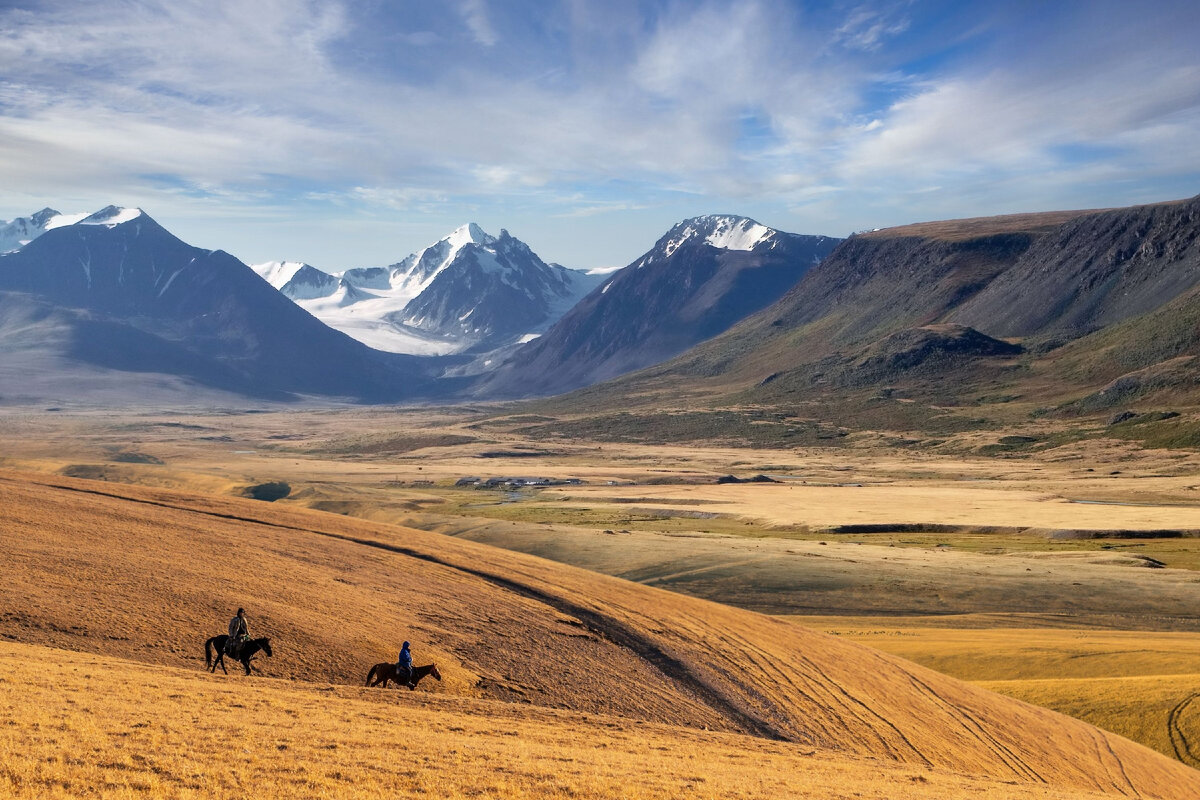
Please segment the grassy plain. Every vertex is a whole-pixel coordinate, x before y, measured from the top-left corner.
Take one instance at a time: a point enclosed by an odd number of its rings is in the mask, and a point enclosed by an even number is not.
[[[1041,453],[1000,458],[897,450],[864,439],[847,447],[764,452],[746,448],[531,440],[516,429],[545,419],[490,420],[484,410],[348,410],[130,415],[102,411],[0,412],[1,466],[12,470],[4,503],[8,590],[0,600],[9,639],[179,669],[197,668],[196,632],[216,633],[232,604],[254,607],[258,624],[290,642],[263,665],[268,675],[295,681],[294,711],[325,690],[352,709],[364,697],[347,689],[373,661],[391,658],[396,639],[416,636],[447,677],[419,695],[423,702],[469,703],[625,720],[669,738],[711,735],[702,748],[720,754],[723,738],[779,730],[828,768],[798,767],[819,782],[836,773],[857,776],[808,796],[929,796],[920,782],[871,785],[855,758],[909,763],[913,757],[814,687],[861,686],[862,672],[814,681],[813,665],[795,664],[796,653],[822,653],[818,671],[828,676],[827,658],[879,668],[815,639],[779,640],[779,629],[719,605],[690,606],[683,594],[791,618],[1000,692],[1093,722],[1193,765],[1178,736],[1195,740],[1200,611],[1200,456],[1111,441],[1078,441]],[[762,783],[697,756],[682,773],[628,748],[621,762],[577,760],[584,775],[562,785],[518,778],[488,785],[496,796],[600,796],[624,779],[653,796],[727,794],[735,782],[752,797],[794,793],[797,753],[782,745]],[[922,759],[988,780],[1027,780],[995,756],[918,731],[964,703],[973,724],[1012,723],[1013,709],[985,711],[957,694],[948,706],[908,697],[901,681],[868,689],[869,705],[915,740]],[[582,479],[584,486],[489,491],[452,485],[463,476],[539,476]],[[1052,760],[1036,768],[1057,791],[1113,791]],[[494,545],[677,592],[634,595],[626,584],[480,546]],[[481,729],[465,727],[487,757],[470,769],[523,756]],[[367,761],[359,766],[391,791],[417,791],[414,777]],[[1034,733],[1044,720],[1021,716],[1018,752],[1036,740],[1082,742],[1078,734]],[[273,504],[238,499],[263,483],[287,483],[287,497]],[[715,485],[717,475],[773,474],[782,483]],[[449,763],[430,756],[417,771],[427,789]],[[628,668],[636,671],[630,694],[599,690]],[[358,774],[328,752],[304,757],[343,775]],[[41,787],[84,766],[61,761],[47,768]],[[542,742],[571,742],[572,716],[561,731],[548,722]],[[116,685],[140,668],[106,660]],[[193,715],[171,712],[172,726],[190,736]],[[135,551],[114,550],[110,529],[137,543]],[[155,784],[165,794],[188,797],[188,785]],[[690,674],[715,691],[698,699]],[[521,764],[543,763],[539,743]],[[694,765],[706,781],[683,782]],[[252,678],[255,691],[284,691]],[[554,663],[553,677],[527,665]],[[469,781],[443,790],[470,795]],[[730,663],[752,665],[732,680]],[[130,766],[143,782],[150,767]],[[71,572],[89,564],[86,582]]]

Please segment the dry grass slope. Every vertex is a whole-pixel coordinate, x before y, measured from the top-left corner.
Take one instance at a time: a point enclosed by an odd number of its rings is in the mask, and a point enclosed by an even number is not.
[[[750,737],[640,723],[625,719],[501,703],[254,679],[230,682],[189,671],[27,645],[0,644],[0,795],[16,800],[97,797],[115,800],[152,796],[158,798],[330,797],[345,798],[409,797],[534,799],[781,798],[892,800],[991,798],[995,800],[1079,800],[1115,796],[1014,781],[994,781],[904,765],[849,760],[839,754]]]
[[[371,663],[388,658],[401,637],[417,642],[418,660],[437,660],[446,678],[434,691],[459,698],[512,701],[663,724],[747,734],[915,768],[1074,790],[1168,798],[1200,796],[1200,773],[1086,724],[992,694],[874,650],[766,617],[435,534],[251,501],[8,472],[0,475],[0,505],[7,517],[0,538],[6,557],[0,591],[5,630],[22,641],[197,670],[202,639],[219,630],[236,604],[249,608],[254,632],[273,636],[277,656],[262,663],[264,675],[356,685]]]

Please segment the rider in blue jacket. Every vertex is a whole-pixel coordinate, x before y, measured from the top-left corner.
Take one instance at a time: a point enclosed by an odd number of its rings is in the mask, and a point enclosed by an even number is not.
[[[410,651],[410,643],[405,640],[399,653],[396,671],[398,681],[402,680],[409,688],[416,688],[412,681],[413,673],[413,663]]]

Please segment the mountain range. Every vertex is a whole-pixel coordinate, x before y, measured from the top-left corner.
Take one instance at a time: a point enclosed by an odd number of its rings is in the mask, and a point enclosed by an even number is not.
[[[194,248],[177,239],[141,210],[110,206],[73,223],[47,228],[20,249],[0,256],[0,373],[6,377],[1,392],[6,398],[94,399],[103,385],[118,396],[125,380],[125,397],[149,401],[160,395],[194,397],[197,390],[283,400],[309,395],[363,401],[395,401],[419,396],[427,385],[422,360],[373,350],[324,325],[261,280],[249,267],[223,251]]]
[[[0,227],[17,248],[0,257],[0,398],[142,398],[210,391],[233,397],[292,399],[309,396],[366,402],[533,397],[572,392],[544,407],[561,411],[641,408],[779,408],[835,427],[939,431],[1052,415],[1109,414],[1131,404],[1189,403],[1200,382],[1200,198],[1130,208],[1043,213],[913,224],[835,239],[784,233],[739,216],[702,216],[674,225],[650,250],[623,269],[599,278],[545,263],[506,231],[494,238],[471,224],[389,267],[355,269],[334,276],[295,261],[248,267],[227,253],[190,247],[138,210],[109,207],[86,217],[46,210]],[[301,306],[311,307],[346,330],[356,326],[425,353],[457,353],[419,357],[374,349],[321,322]],[[598,282],[577,304],[561,312],[590,282]]]
[[[1146,423],[1164,408],[1193,406],[1200,383],[1200,197],[1196,198],[1129,208],[1031,214],[916,224],[851,236],[771,306],[671,360],[543,405],[545,413],[580,411],[620,414],[637,405],[650,415],[642,426],[655,425],[663,408],[774,409],[780,430],[814,432],[814,443],[831,442],[830,431],[879,430],[938,434],[1025,424],[1032,421],[1125,411]],[[1171,423],[1172,431],[1197,445],[1196,426],[1186,418]]]
[[[600,278],[554,264],[546,264],[530,247],[504,230],[495,238],[471,222],[431,245],[387,267],[358,268],[332,274],[299,262],[270,262],[254,266],[256,272],[291,299],[330,326],[382,351],[427,355],[491,351],[526,341],[541,333],[598,283]]]

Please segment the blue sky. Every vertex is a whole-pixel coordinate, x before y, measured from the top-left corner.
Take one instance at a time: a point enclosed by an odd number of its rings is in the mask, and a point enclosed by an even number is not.
[[[625,265],[680,219],[704,213],[739,213],[787,231],[833,235],[915,221],[1038,210],[1118,206],[1200,194],[1200,16],[1189,2],[916,2],[661,2],[565,0],[323,1],[111,0],[0,2],[0,219],[26,215],[47,205],[69,213],[115,204],[140,206],[190,244],[226,250],[249,262],[301,259],[328,270],[391,263],[471,220],[493,233],[504,227],[548,259],[578,268]]]

